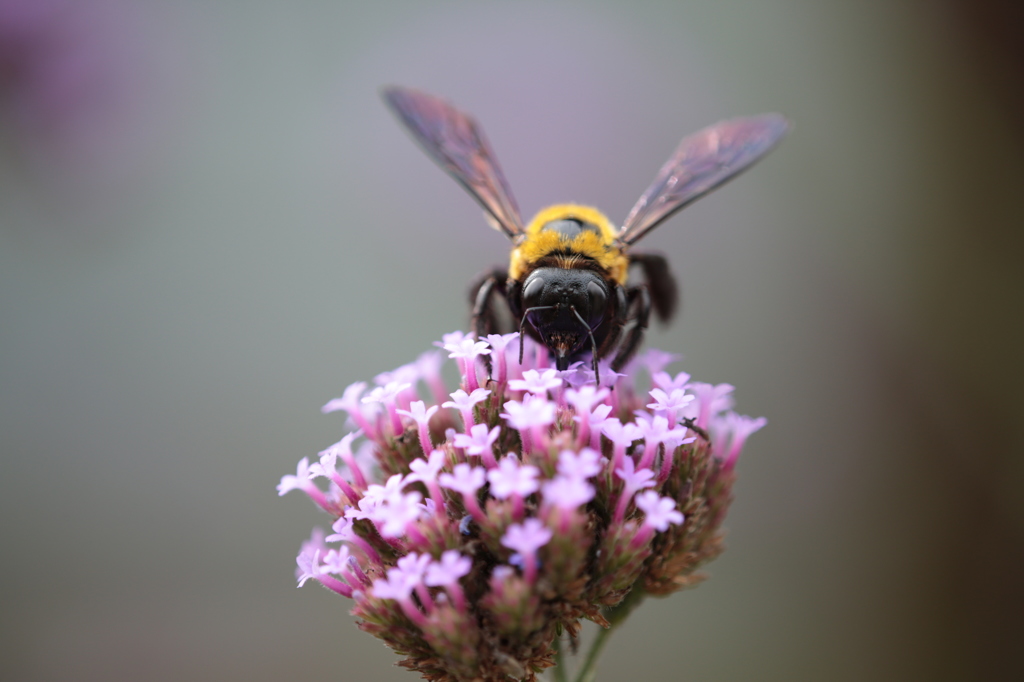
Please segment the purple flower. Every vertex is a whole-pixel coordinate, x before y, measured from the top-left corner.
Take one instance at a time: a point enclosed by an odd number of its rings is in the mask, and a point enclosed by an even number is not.
[[[374,596],[380,599],[392,599],[398,601],[404,601],[410,597],[419,581],[416,576],[411,576],[398,569],[390,569],[387,573],[387,579],[378,579],[373,582],[372,591]]]
[[[296,558],[297,567],[296,576],[298,583],[297,587],[301,587],[310,579],[316,579],[324,572],[320,569],[319,560],[321,549],[307,551],[304,549]]]
[[[524,372],[522,380],[513,380],[508,382],[509,388],[516,391],[525,391],[534,394],[543,396],[549,391],[562,387],[562,380],[558,375],[557,369],[549,369],[541,373],[533,369]]]
[[[330,446],[319,453],[321,457],[319,470],[313,471],[318,475],[324,475],[345,488],[344,484],[347,480],[340,474],[336,475],[336,460],[340,457],[346,466],[346,471],[351,477],[354,484],[361,489],[365,489],[367,485],[367,479],[363,471],[363,467],[352,453],[351,446],[352,441],[360,436],[361,432],[357,431],[347,435],[340,441]]]
[[[663,351],[655,348],[649,348],[637,358],[637,362],[646,368],[648,372],[652,377],[657,374],[662,372],[666,366],[681,359],[680,355]]]
[[[486,474],[485,470],[479,467],[473,467],[465,463],[456,465],[452,474],[442,474],[439,479],[442,486],[457,491],[464,495],[474,496],[477,490],[483,486],[486,479]]]
[[[299,555],[297,557],[298,568],[296,570],[296,578],[299,582],[299,588],[309,579],[315,577],[319,559],[319,555],[326,552],[328,548],[324,543],[324,533],[322,529],[317,527],[312,530],[310,538],[304,541],[301,546]]]
[[[609,392],[607,388],[596,388],[593,384],[588,384],[577,389],[573,388],[567,389],[565,393],[566,401],[574,407],[577,414],[590,413],[594,405],[599,404],[608,396]]]
[[[385,386],[389,384],[408,384],[405,390],[415,385],[420,378],[420,371],[417,363],[410,363],[399,367],[394,370],[383,372],[374,377],[374,382],[380,386]]]
[[[442,335],[442,339],[439,343],[435,341],[433,345],[442,348],[444,348],[449,345],[460,345],[464,339],[472,335],[468,335],[461,331],[457,330],[450,333]]]
[[[583,478],[564,475],[558,475],[543,484],[542,493],[545,504],[553,506],[565,511],[572,511],[591,501],[595,494],[595,489]]]
[[[280,497],[293,490],[305,490],[311,478],[311,474],[309,468],[309,461],[308,457],[303,457],[299,462],[297,466],[297,471],[295,475],[283,475],[277,488]]]
[[[490,350],[487,343],[483,341],[476,341],[470,336],[465,336],[457,343],[444,344],[444,349],[449,351],[449,357],[459,360],[475,360],[477,357],[490,354]]]
[[[392,381],[384,385],[376,387],[365,397],[361,400],[364,403],[376,402],[386,404],[394,401],[397,395],[411,387],[411,383]]]
[[[634,492],[643,488],[654,485],[653,481],[654,475],[650,469],[640,468],[636,468],[632,459],[627,457],[620,468],[615,469],[616,476],[622,480],[626,489]]]
[[[615,520],[620,521],[624,519],[626,509],[634,493],[644,488],[654,486],[655,482],[654,472],[646,468],[636,468],[632,458],[626,456],[620,468],[615,469],[615,475],[623,481],[623,489],[619,497],[615,513]]]
[[[432,563],[428,569],[426,579],[428,585],[441,587],[450,586],[457,583],[459,579],[467,575],[472,567],[472,560],[455,550],[448,550],[443,553],[441,559]]]
[[[454,549],[443,552],[441,559],[430,564],[426,572],[425,583],[430,586],[441,587],[452,585],[470,572],[472,565],[472,560]]]
[[[520,524],[514,524],[510,525],[501,540],[501,544],[517,552],[523,557],[524,571],[524,576],[527,582],[532,584],[536,575],[536,553],[539,548],[547,544],[552,539],[552,532],[544,526],[540,519],[531,518]]]
[[[371,438],[375,438],[376,431],[364,412],[362,405],[364,401],[360,401],[360,396],[367,386],[366,382],[357,382],[348,386],[341,397],[331,400],[322,407],[321,411],[326,414],[340,410],[346,411],[358,428]]]
[[[499,385],[505,384],[507,379],[507,354],[509,346],[514,344],[518,340],[519,336],[518,332],[503,335],[495,334],[491,334],[485,337],[492,350],[491,358],[494,363],[493,372],[495,382]]]
[[[488,431],[486,424],[477,424],[472,427],[469,434],[456,434],[454,440],[455,447],[465,449],[467,455],[474,456],[481,456],[485,466],[489,469],[497,465],[493,452],[493,445],[502,429],[498,426]]]
[[[636,422],[645,441],[645,451],[640,463],[640,467],[649,467],[654,461],[659,445],[666,443],[674,444],[681,443],[686,437],[687,430],[682,427],[669,428],[668,420],[662,416],[656,416],[648,421],[643,419]]]
[[[503,335],[497,334],[489,334],[485,338],[495,353],[504,353],[508,348],[511,345],[519,339],[519,332],[508,333]]]
[[[591,478],[602,472],[604,466],[603,459],[599,453],[589,448],[583,448],[577,453],[571,450],[564,451],[560,454],[557,464],[557,472],[563,476],[583,480]]]
[[[335,592],[347,597],[352,597],[352,588],[347,584],[330,575],[320,563],[320,556],[328,551],[323,544],[323,533],[319,529],[315,529],[310,539],[304,543],[296,559],[296,578],[298,582],[298,587],[302,587],[309,579],[313,579]]]
[[[446,462],[446,456],[443,450],[433,450],[427,459],[417,458],[410,463],[410,469],[412,473],[407,477],[406,482],[420,481],[426,484],[436,481],[438,473],[444,466]]]
[[[562,373],[563,380],[574,389],[586,385],[598,385],[595,374],[590,363],[574,363],[569,370]],[[599,367],[600,386],[610,390],[615,387],[619,379],[628,375],[612,370],[609,360],[600,360]]]
[[[504,404],[505,410],[500,416],[508,421],[511,426],[520,431],[523,441],[524,452],[529,453],[535,448],[543,445],[544,432],[546,427],[554,423],[556,416],[556,408],[554,404],[542,397],[529,394],[524,397],[523,402],[509,401]]]
[[[409,464],[411,472],[405,482],[410,483],[420,481],[427,487],[435,508],[435,513],[443,515],[445,508],[443,497],[438,481],[438,474],[447,462],[447,454],[442,450],[433,450],[427,459],[416,458]]]
[[[651,527],[660,532],[666,531],[671,524],[681,524],[685,518],[676,508],[676,502],[671,498],[659,496],[657,492],[649,490],[636,495],[634,502],[637,508],[644,512],[645,516],[644,525]]]
[[[504,404],[506,411],[501,416],[509,421],[510,425],[519,430],[523,430],[551,425],[555,419],[555,405],[544,398],[533,396],[526,396],[522,402],[514,401],[509,401]]]
[[[684,389],[680,388],[673,389],[670,394],[658,388],[654,388],[649,393],[655,402],[647,405],[648,408],[664,412],[666,413],[666,417],[670,423],[676,423],[677,417],[686,406],[694,400],[694,396],[686,395]]]
[[[407,576],[414,577],[417,583],[422,581],[431,562],[431,555],[411,553],[397,560],[397,568],[405,573]]]
[[[725,467],[731,469],[735,465],[746,439],[753,433],[761,429],[768,423],[764,417],[755,418],[739,415],[731,411],[712,420],[709,430],[712,434],[712,441],[715,445],[714,452],[716,457],[723,462]]]
[[[346,517],[354,519],[368,519],[374,522],[383,538],[396,538],[405,534],[408,525],[419,517],[424,508],[419,504],[422,498],[419,492],[403,493],[402,489],[407,483],[403,476],[397,474],[390,477],[385,485],[370,485],[362,498],[358,503],[358,509],[349,508],[346,512]]]
[[[643,437],[643,432],[637,424],[630,422],[623,424],[618,418],[611,418],[604,421],[600,430],[613,444],[613,450],[612,465],[614,470],[620,466],[626,451],[633,443]]]
[[[430,389],[435,402],[439,403],[443,402],[448,393],[443,381],[440,370],[443,359],[440,351],[427,351],[420,355],[415,364],[421,377]]]
[[[577,414],[574,418],[581,426],[581,433],[585,427],[590,434],[589,447],[595,450],[600,450],[600,439],[605,421],[607,421],[612,410],[612,406],[607,404],[599,404],[588,414]]]
[[[412,599],[412,595],[422,584],[421,576],[414,572],[407,572],[399,567],[388,569],[386,579],[376,579],[372,585],[372,595],[379,599],[390,599],[398,602],[404,614],[415,624],[422,627],[426,624],[426,616],[421,612]]]
[[[418,428],[418,434],[422,451],[425,454],[431,452],[433,448],[430,438],[429,427],[429,421],[440,408],[436,405],[426,409],[424,401],[415,401],[410,404],[410,410],[397,410],[398,414],[408,417],[416,423]]]
[[[390,498],[400,495],[403,488],[406,482],[403,476],[399,474],[390,476],[384,485],[372,484],[369,486],[364,494],[364,499],[376,502],[382,502]]]
[[[466,383],[467,389],[471,392],[478,388],[478,381],[476,371],[476,359],[483,355],[490,355],[491,352],[486,342],[474,340],[473,336],[465,336],[457,342],[445,343],[443,348],[449,351],[449,357],[456,359]]]
[[[466,432],[474,425],[475,421],[473,417],[473,407],[484,400],[491,393],[489,390],[478,388],[467,394],[464,390],[459,389],[449,395],[453,400],[443,403],[442,407],[457,409],[461,414]]]
[[[515,503],[514,517],[519,518],[522,514],[522,500],[539,489],[538,477],[541,471],[533,466],[521,464],[519,460],[513,453],[499,460],[497,467],[488,471],[487,478],[490,484],[490,494],[497,499],[504,499],[513,498]]]
[[[391,427],[393,435],[397,436],[404,432],[397,411],[397,397],[411,387],[411,383],[393,381],[381,386],[375,387],[367,396],[362,398],[362,403],[380,403],[385,407],[389,415]]]
[[[353,524],[353,519],[345,516],[341,516],[333,523],[332,528],[335,532],[326,538],[326,542],[343,542],[360,549],[370,562],[380,563],[380,556],[370,543],[354,531]]]
[[[695,394],[697,408],[695,418],[696,425],[701,428],[707,429],[712,415],[732,407],[732,401],[731,394],[735,387],[728,384],[722,384],[714,385],[698,382],[689,384],[688,388]]]
[[[350,569],[349,564],[351,557],[348,547],[344,546],[338,549],[330,548],[324,556],[323,566],[322,567],[325,572],[333,574],[341,574],[348,573]]]
[[[480,508],[476,498],[476,493],[484,484],[486,477],[485,469],[478,467],[472,467],[468,464],[462,463],[455,466],[452,474],[441,474],[439,481],[441,486],[459,492],[462,496],[468,512],[475,518],[479,520],[485,519],[485,515]]]
[[[387,539],[401,536],[406,533],[406,527],[420,516],[422,509],[420,502],[422,498],[419,492],[412,492],[389,498],[377,507],[373,520],[378,524],[380,534]]]
[[[296,475],[284,475],[277,487],[278,493],[280,497],[293,490],[300,490],[306,493],[315,503],[326,511],[330,511],[331,505],[322,492],[311,480],[313,475],[310,469],[308,457],[304,457],[298,462]]]
[[[680,389],[684,389],[687,385],[690,379],[690,374],[683,372],[679,372],[674,378],[665,372],[657,372],[652,374],[652,383],[658,388],[666,392],[671,392]]]
[[[324,477],[328,479],[332,490],[337,490],[349,502],[359,499],[359,495],[348,482],[337,470],[337,454],[329,450],[321,453],[320,461],[309,465],[308,472],[311,478]],[[334,501],[329,492],[328,498]]]

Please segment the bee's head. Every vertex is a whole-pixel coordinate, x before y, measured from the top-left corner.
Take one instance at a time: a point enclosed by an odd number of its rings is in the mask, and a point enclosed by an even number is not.
[[[606,319],[611,293],[609,283],[596,272],[584,269],[569,269],[553,267],[542,267],[531,272],[524,281],[522,291],[522,307],[524,311],[521,326],[529,323],[537,332],[543,342],[555,355],[556,367],[560,370],[567,369],[571,359],[589,339],[593,348],[594,343],[593,331]]]

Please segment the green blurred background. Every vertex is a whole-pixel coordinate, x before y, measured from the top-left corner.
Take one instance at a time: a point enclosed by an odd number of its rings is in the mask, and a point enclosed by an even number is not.
[[[378,100],[380,85],[401,83],[444,95],[481,119],[525,214],[557,201],[592,202],[620,221],[683,135],[724,117],[779,110],[795,124],[790,138],[760,166],[659,228],[644,245],[668,253],[683,283],[683,315],[670,330],[651,333],[649,344],[687,356],[680,366],[700,380],[736,384],[739,411],[770,418],[747,447],[728,527],[728,548],[699,589],[646,604],[611,641],[598,680],[1024,680],[1024,391],[1024,15],[1015,2],[752,0],[748,2],[131,2],[127,0],[0,0],[0,678],[7,680],[413,680],[380,643],[354,628],[347,601],[315,588],[294,589],[294,556],[312,526],[326,521],[301,495],[275,496],[278,477],[344,434],[342,419],[317,409],[349,384],[410,361],[444,333],[467,325],[466,284],[476,273],[507,258],[507,241],[484,225],[479,209],[415,147]]]

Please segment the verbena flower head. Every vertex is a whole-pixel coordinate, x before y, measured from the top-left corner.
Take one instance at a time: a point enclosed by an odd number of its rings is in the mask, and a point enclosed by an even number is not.
[[[600,388],[587,362],[559,374],[542,346],[526,338],[523,366],[518,363],[518,335],[492,336],[483,341],[457,331],[438,343],[458,365],[462,383],[453,393],[440,383],[439,352],[427,353],[414,363],[376,377],[377,388],[355,383],[323,411],[345,411],[359,429],[321,453],[319,464],[303,457],[295,473],[282,476],[279,494],[300,489],[333,518],[331,536],[315,530],[297,557],[299,585],[312,580],[349,599],[360,626],[406,657],[400,664],[438,681],[533,679],[554,663],[556,632],[577,637],[582,618],[608,627],[645,595],[665,595],[700,581],[696,569],[722,551],[720,528],[730,502],[736,462],[748,437],[766,422],[732,413],[732,386],[691,382],[688,374],[669,375],[663,369],[677,357],[650,350],[619,375],[602,366]],[[645,373],[653,390],[638,394],[636,374]],[[372,452],[372,463],[355,453]]]

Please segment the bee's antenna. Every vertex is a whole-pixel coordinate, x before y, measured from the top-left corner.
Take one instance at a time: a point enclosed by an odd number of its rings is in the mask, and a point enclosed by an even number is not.
[[[600,381],[598,359],[597,347],[593,332],[587,323],[578,312],[574,306],[569,306],[571,311],[584,327],[587,328],[592,347],[592,364],[595,375],[596,385],[600,388]]]
[[[555,306],[539,306],[535,307],[529,308],[523,313],[519,329],[519,343],[520,347],[519,354],[519,364],[522,365],[524,357],[524,328],[529,314],[535,311],[551,309],[555,308]]]

